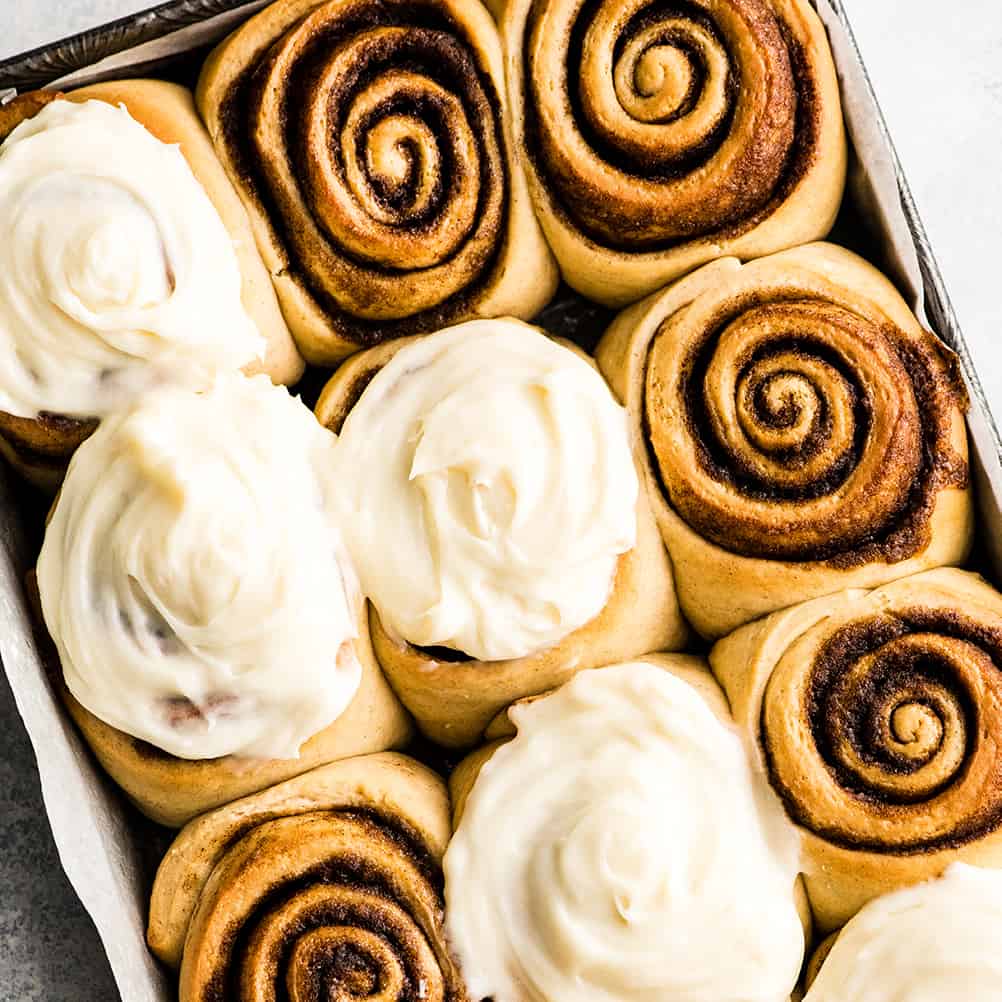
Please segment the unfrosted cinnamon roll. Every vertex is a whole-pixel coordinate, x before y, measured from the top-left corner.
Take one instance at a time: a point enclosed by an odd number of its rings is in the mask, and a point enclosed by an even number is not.
[[[186,89],[158,81],[136,80],[96,85],[66,95],[29,93],[0,108],[0,220],[5,234],[0,259],[0,450],[29,478],[49,486],[58,483],[70,455],[104,415],[164,382],[204,386],[218,370],[267,371],[276,382],[295,382],[303,369],[253,240],[247,216],[216,157]]]
[[[408,720],[378,671],[369,642],[365,605],[343,549],[331,494],[332,438],[300,403],[262,376],[251,379],[232,373],[202,393],[170,388],[146,395],[142,403],[108,417],[76,453],[48,524],[37,567],[38,590],[45,624],[57,650],[69,709],[103,765],[143,811],[163,823],[180,824],[196,813],[334,759],[397,745],[409,736]]]
[[[457,808],[456,832],[445,855],[447,929],[472,998],[509,1002],[583,1002],[653,1000],[787,1002],[799,977],[806,939],[798,903],[796,840],[762,777],[754,775],[721,693],[699,658],[657,655],[637,662],[581,672],[557,691],[513,706],[508,715],[516,736],[478,752],[454,773],[451,788]]]
[[[499,39],[490,16],[478,0],[278,0],[243,25],[208,58],[199,83],[197,102],[222,159],[248,207],[286,317],[306,358],[327,365],[361,348],[475,317],[512,314],[528,319],[542,307],[556,288],[556,270],[531,210],[523,177],[510,152]]]
[[[726,255],[749,259],[824,237],[835,219],[844,186],[846,149],[837,79],[823,26],[807,0],[688,0],[678,3],[651,3],[647,0],[493,0],[500,21],[516,146],[524,164],[537,214],[567,282],[588,297],[616,307],[627,304],[700,265]]]
[[[1002,873],[959,864],[953,864],[942,878],[878,898],[864,907],[838,934],[821,946],[809,973],[810,985],[804,1002],[956,1002],[959,998],[990,1002],[1002,1001],[1002,958],[998,946],[1002,933]]]
[[[969,550],[974,526],[964,416],[968,399],[952,353],[922,327],[885,277],[852,253],[830,244],[812,244],[743,265],[732,258],[713,263],[623,312],[606,332],[597,350],[597,362],[628,410],[634,451],[643,465],[656,517],[674,563],[682,610],[700,633],[714,638],[774,609],[849,587],[870,587],[935,566],[962,563]]]
[[[806,887],[817,923],[824,931],[839,926],[875,895],[941,874],[955,860],[1002,869],[1002,673],[1002,597],[977,575],[943,567],[869,591],[851,591],[808,602],[745,626],[714,646],[709,662],[728,694],[735,717],[760,750],[773,785],[802,835]]]
[[[371,627],[376,653],[394,689],[430,738],[449,747],[473,744],[496,712],[516,699],[557,685],[581,668],[682,644],[685,632],[676,604],[668,559],[639,487],[626,436],[625,416],[586,356],[515,320],[472,321],[431,335],[365,352],[341,366],[316,406],[320,422],[339,433],[334,466],[346,543],[373,608]]]
[[[466,996],[443,937],[441,858],[451,831],[447,790],[437,775],[406,756],[386,753],[351,759],[320,768],[197,819],[182,830],[159,868],[151,899],[148,940],[153,952],[172,967],[180,967],[180,1002],[244,1002],[281,997],[293,1002],[327,999],[379,998],[394,1002],[461,1002]]]

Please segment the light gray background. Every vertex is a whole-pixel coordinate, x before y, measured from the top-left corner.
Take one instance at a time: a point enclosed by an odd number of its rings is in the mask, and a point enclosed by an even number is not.
[[[998,247],[1002,223],[1002,7],[996,0],[961,0],[944,5],[943,0],[846,0],[864,55],[968,340],[997,413],[1002,414],[1002,368],[1000,364],[997,296],[1000,290]],[[62,874],[40,800],[32,752],[19,721],[5,680],[0,676],[0,1002],[110,1002],[118,997],[97,936]],[[153,5],[134,0],[0,0],[0,58]]]

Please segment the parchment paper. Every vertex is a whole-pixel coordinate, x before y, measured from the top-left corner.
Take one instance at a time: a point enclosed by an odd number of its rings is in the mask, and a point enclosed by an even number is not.
[[[100,772],[61,709],[46,680],[34,639],[22,587],[23,573],[33,556],[26,552],[25,534],[13,500],[8,470],[0,468],[0,656],[38,760],[42,791],[61,861],[72,884],[97,926],[122,996],[128,1002],[172,1002],[175,996],[173,981],[148,954],[144,939],[149,875],[143,860],[147,833]],[[829,32],[839,74],[846,122],[855,150],[849,190],[863,213],[883,236],[884,262],[922,320],[926,314],[917,237],[909,228],[898,185],[895,159],[857,51],[829,0],[815,0]],[[217,39],[251,11],[263,6],[266,0],[256,0],[239,10],[219,15],[200,25],[187,27],[76,72],[53,84],[64,87],[129,73]],[[986,541],[1001,538],[1002,478],[995,427],[980,395],[975,391],[970,423]],[[966,370],[974,391],[976,380],[971,369]],[[960,332],[942,330],[956,342]]]

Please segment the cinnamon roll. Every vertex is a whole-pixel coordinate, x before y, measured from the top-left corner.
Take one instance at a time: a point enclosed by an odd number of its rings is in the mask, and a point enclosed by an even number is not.
[[[197,102],[221,157],[247,205],[288,322],[306,358],[316,364],[331,364],[359,349],[471,318],[511,314],[528,319],[546,303],[556,287],[556,270],[534,218],[522,173],[511,155],[500,45],[490,14],[476,0],[279,0],[246,22],[210,55],[198,85]]]
[[[623,306],[707,262],[726,255],[750,259],[824,237],[832,226],[841,200],[846,170],[846,146],[837,79],[823,26],[807,0],[683,0],[671,3],[646,0],[493,0],[499,12],[516,146],[524,164],[537,214],[566,281],[585,296],[611,306]]]
[[[936,566],[962,563],[970,549],[973,521],[964,415],[968,400],[953,354],[921,326],[887,279],[860,258],[832,244],[812,244],[743,265],[732,258],[713,263],[620,314],[597,349],[597,362],[628,409],[633,448],[644,468],[654,510],[674,564],[682,609],[698,632],[714,639],[772,610],[849,587],[871,587]]]
[[[975,574],[943,567],[870,591],[849,591],[803,604],[745,626],[713,647],[710,665],[727,692],[734,715],[757,746],[774,787],[802,835],[806,887],[816,921],[824,931],[839,926],[876,895],[941,874],[954,860],[1002,869],[1002,673],[1002,596]]]
[[[444,941],[441,860],[450,832],[448,794],[438,775],[406,756],[384,753],[347,760],[320,768],[197,819],[181,832],[159,868],[152,895],[148,939],[153,952],[169,965],[180,968],[180,1002],[240,1002],[279,997],[291,1000],[376,998],[406,1002],[462,1002],[466,996]]]
[[[961,998],[989,1002],[1002,1002],[1002,959],[998,947],[1002,931],[1002,873],[954,863],[942,878],[884,896],[865,906],[832,941],[823,944],[805,1002],[951,1002]]]
[[[180,824],[195,814],[330,760],[398,745],[409,737],[408,720],[379,672],[370,647],[364,604],[338,532],[330,478],[334,440],[299,402],[261,376],[230,374],[200,393],[170,387],[147,395],[141,403],[108,417],[75,454],[47,527],[36,572],[43,619],[57,651],[68,707],[101,763],[146,814],[165,824]]]
[[[241,368],[269,374],[277,382],[295,382],[303,367],[254,244],[248,217],[217,159],[186,89],[150,79],[94,85],[66,95],[29,93],[0,108],[0,220],[5,234],[0,258],[0,449],[25,476],[48,487],[59,483],[70,455],[103,416],[165,381],[202,387],[219,371]]]
[[[657,655],[641,661],[582,672],[554,693],[513,706],[508,715],[518,734],[477,754],[472,767],[460,766],[450,784],[458,811],[456,831],[444,858],[447,929],[472,998],[498,1002],[684,999],[695,1002],[741,999],[750,1002],[787,1002],[799,978],[805,943],[795,838],[761,776],[754,774],[720,692],[699,658]]]
[[[684,629],[676,604],[668,559],[637,482],[622,412],[586,356],[515,320],[504,319],[468,323],[356,356],[337,371],[316,407],[321,423],[340,433],[334,463],[346,543],[374,609],[370,621],[375,652],[394,689],[429,738],[452,747],[473,744],[496,713],[515,699],[556,686],[581,668],[683,644]]]

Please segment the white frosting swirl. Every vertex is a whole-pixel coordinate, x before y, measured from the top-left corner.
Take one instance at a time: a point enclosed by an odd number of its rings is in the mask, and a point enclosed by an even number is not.
[[[202,386],[214,370],[237,368],[262,355],[264,343],[241,301],[241,271],[226,227],[178,148],[160,142],[124,109],[96,100],[78,103],[58,99],[15,128],[0,146],[0,379],[0,409],[25,418],[45,411],[79,417],[100,416],[165,378]]]
[[[169,387],[148,394],[140,405],[108,417],[75,454],[47,530],[38,563],[38,583],[46,624],[59,652],[67,686],[80,703],[108,724],[182,758],[200,759],[232,754],[296,758],[301,743],[335,719],[351,701],[361,679],[351,640],[357,634],[358,588],[343,559],[329,482],[335,440],[300,402],[262,376],[250,379],[235,373],[221,376],[204,394]]]
[[[445,858],[447,926],[473,1000],[490,996],[499,1002],[786,1002],[799,976],[805,937],[795,902],[797,858],[795,836],[763,779],[753,774],[737,733],[721,723],[693,687],[659,667],[635,663],[582,672],[554,694],[511,710],[519,734],[497,750],[479,774]]]
[[[638,483],[627,440],[625,416],[596,370],[583,358],[528,325],[507,319],[475,321],[453,327],[404,346],[368,385],[343,426],[337,452],[346,539],[362,581],[385,626],[414,645],[444,645],[484,660],[517,658],[552,645],[597,615],[608,600],[619,556],[635,544]]]
[[[869,903],[842,929],[804,1002],[957,1002],[963,1000],[1002,1002],[1002,873],[954,863],[943,878],[888,894]]]

